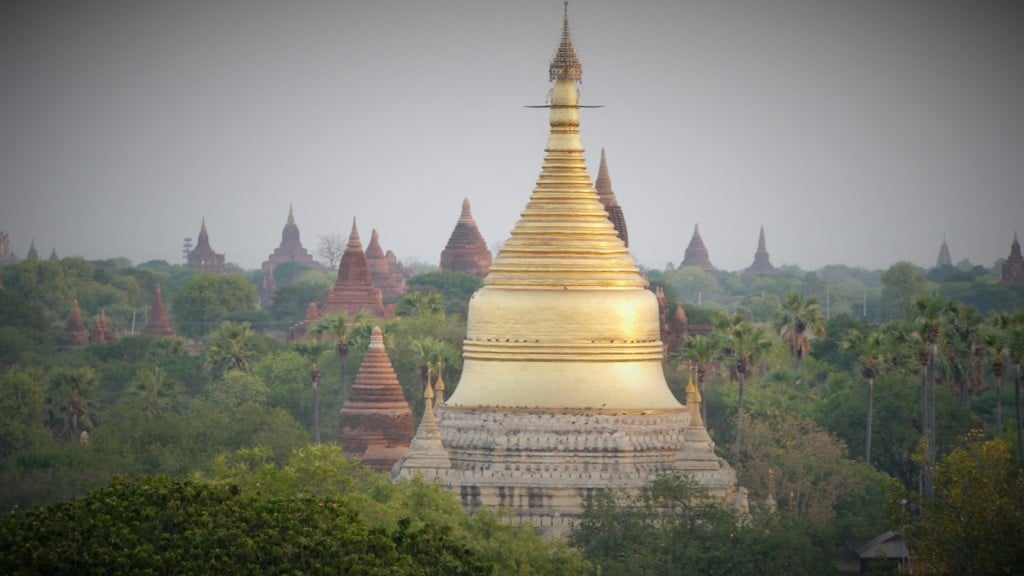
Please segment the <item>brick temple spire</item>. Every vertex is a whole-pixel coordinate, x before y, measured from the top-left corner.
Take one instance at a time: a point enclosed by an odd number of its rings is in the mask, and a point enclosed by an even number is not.
[[[39,257],[38,253],[34,244],[34,237],[30,243],[30,247],[26,256],[26,261],[39,261]]]
[[[168,316],[165,306],[160,285],[156,283],[155,287],[154,300],[150,310],[146,325],[143,329],[143,333],[148,335],[164,337],[175,337],[175,333]]]
[[[113,343],[117,338],[111,327],[103,309],[101,309],[99,314],[95,318],[94,326],[89,335],[89,342],[93,344]]]
[[[387,471],[408,452],[414,433],[413,415],[406,401],[383,342],[382,330],[376,325],[372,332],[369,346],[349,396],[339,414],[339,441],[346,456],[359,459],[376,471]]]
[[[203,216],[201,227],[196,246],[188,255],[188,267],[212,273],[225,273],[225,254],[215,253],[210,244],[205,219]]]
[[[89,333],[83,321],[79,304],[75,298],[58,350],[67,350],[84,347],[89,344]]]
[[[474,220],[471,210],[469,198],[463,200],[460,216],[441,255],[440,266],[441,271],[452,271],[468,273],[482,278],[486,276],[492,263],[492,255]]]
[[[396,300],[405,293],[405,280],[403,276],[392,271],[387,257],[380,244],[378,231],[374,228],[371,233],[371,238],[365,253],[370,270],[372,282],[381,290],[383,299],[390,301]]]
[[[354,217],[348,243],[340,261],[336,283],[329,291],[322,311],[325,316],[345,314],[351,321],[360,311],[365,311],[376,318],[383,319],[392,317],[391,309],[384,307],[381,290],[374,285],[368,261],[362,247],[356,224]]]
[[[54,247],[53,249],[52,247],[51,253],[49,256],[48,260],[52,262],[56,262],[60,260],[60,259]]]
[[[709,270],[714,268],[709,258],[708,251],[700,234],[699,225],[695,224],[693,235],[690,242],[685,251],[684,259],[681,263],[679,267],[696,266]]]
[[[612,188],[612,184],[609,176],[605,151],[602,147],[598,176],[594,185],[599,197],[607,212],[609,219],[613,224],[619,237],[628,248],[628,233],[623,211],[617,200]]]

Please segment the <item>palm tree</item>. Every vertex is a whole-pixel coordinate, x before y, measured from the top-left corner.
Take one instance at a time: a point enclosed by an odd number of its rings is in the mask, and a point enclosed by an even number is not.
[[[1024,312],[1018,312],[1014,317],[1008,332],[1006,341],[1009,360],[1015,367],[1014,405],[1017,437],[1018,458],[1024,462],[1024,429],[1022,429],[1022,370],[1024,370]]]
[[[421,378],[423,387],[421,393],[432,384],[437,375],[441,374],[446,368],[458,366],[461,360],[457,350],[448,342],[429,336],[414,338],[410,343],[410,348],[420,367]]]
[[[142,411],[153,416],[158,416],[172,407],[180,391],[176,382],[167,379],[165,370],[158,366],[150,368],[139,368],[129,390],[129,395]]]
[[[425,317],[440,316],[444,316],[445,312],[445,307],[444,298],[440,293],[433,291],[414,291],[406,294],[401,298],[398,308],[398,315],[403,316]]]
[[[761,328],[741,319],[740,321],[734,323],[731,330],[727,335],[728,342],[738,379],[739,387],[736,432],[734,451],[737,469],[739,465],[739,458],[742,436],[742,424],[744,416],[744,388],[746,376],[749,372],[752,366],[756,365],[759,359],[771,349],[772,344],[765,331]]]
[[[683,362],[691,363],[695,366],[699,391],[703,399],[706,393],[706,379],[708,372],[714,370],[721,358],[723,346],[721,340],[714,332],[710,337],[702,335],[697,335],[686,340],[681,348],[669,357],[669,361],[674,363],[677,367]],[[706,428],[708,424],[706,410],[707,402],[701,402],[701,416]]]
[[[1002,425],[1002,385],[1005,372],[1005,367],[1009,364],[1008,360],[1009,352],[1007,344],[1008,331],[1012,323],[1012,317],[1005,313],[996,313],[992,318],[990,326],[982,332],[982,337],[985,353],[996,381],[995,429],[997,437],[1001,437],[1003,432]]]
[[[319,444],[321,440],[319,418],[319,383],[321,374],[317,364],[317,359],[331,346],[314,338],[307,338],[307,339],[297,342],[293,346],[297,353],[311,362],[310,375],[314,400],[313,415],[314,443]]]
[[[347,363],[349,351],[352,344],[352,337],[349,324],[345,315],[326,316],[310,331],[314,335],[319,336],[326,335],[334,340],[334,348],[339,357],[341,368],[340,406],[344,406],[347,396],[348,367]]]
[[[245,373],[251,373],[253,361],[257,353],[256,346],[256,334],[247,323],[224,322],[212,336],[210,344],[206,351],[206,359],[203,365],[210,373],[219,376],[230,370],[238,370]]]
[[[865,455],[865,462],[870,466],[871,460],[874,382],[882,371],[886,361],[885,353],[888,348],[888,343],[884,332],[878,331],[872,331],[866,336],[856,330],[851,330],[842,343],[844,349],[856,351],[860,363],[862,376],[867,380],[868,392]]]
[[[934,467],[937,453],[936,438],[935,393],[936,368],[938,352],[938,344],[950,310],[949,302],[940,295],[920,297],[912,302],[910,316],[917,326],[922,339],[927,344],[927,360],[923,395],[924,405],[923,413],[924,417],[923,427],[925,431],[926,448],[925,452],[924,489],[925,497],[931,499],[933,495],[931,472]]]
[[[825,337],[826,325],[816,297],[811,297],[805,300],[802,293],[789,292],[781,309],[779,318],[780,336],[796,362],[797,373],[801,371],[803,359],[810,354],[811,341],[817,338]]]
[[[95,407],[95,401],[90,397],[97,384],[97,379],[95,373],[91,368],[59,368],[50,377],[50,414],[56,411],[63,415],[62,434],[67,437],[78,439],[82,431],[93,427],[92,414]]]

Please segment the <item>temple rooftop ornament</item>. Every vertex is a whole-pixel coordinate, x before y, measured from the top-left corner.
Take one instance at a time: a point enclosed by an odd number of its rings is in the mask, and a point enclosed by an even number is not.
[[[1009,257],[1004,261],[1002,271],[1002,282],[1007,283],[1024,284],[1024,256],[1022,256],[1020,244],[1018,238],[1017,232],[1015,230]]]
[[[149,335],[163,337],[175,337],[175,333],[168,316],[163,299],[160,285],[156,283],[154,298],[143,333]]]
[[[439,269],[443,272],[465,272],[482,278],[486,276],[492,263],[492,255],[474,220],[471,210],[469,198],[463,200],[460,216],[441,255]]]
[[[685,468],[714,495],[726,498],[735,484],[735,473],[707,444],[687,445],[692,413],[674,397],[665,380],[657,301],[610,220],[590,178],[579,130],[579,93],[576,84],[583,78],[566,17],[559,46],[551,65],[550,128],[540,175],[526,206],[480,288],[470,300],[460,382],[445,403],[437,407],[437,419],[450,467],[427,463],[415,445],[402,463],[393,470],[393,479],[419,474],[447,485],[470,511],[482,506],[511,508],[518,518],[553,536],[563,535],[582,512],[585,496],[599,489],[641,487],[662,473]]]
[[[290,205],[286,223],[282,230],[280,244],[261,266],[261,271],[265,274],[271,274],[277,265],[291,262],[298,263],[313,268],[318,267],[312,256],[302,245],[300,237],[300,232],[295,220],[292,206]]]
[[[187,265],[191,268],[213,273],[223,273],[226,271],[225,264],[225,255],[214,252],[210,244],[204,216],[202,220],[201,228],[196,245],[193,250],[189,253]]]
[[[371,468],[377,471],[391,470],[395,463],[407,454],[414,435],[413,415],[406,401],[383,342],[382,330],[376,325],[372,331],[369,346],[349,396],[339,414],[339,442],[347,457],[360,459]]]
[[[942,244],[941,244],[936,264],[936,268],[940,268],[949,266],[953,266],[953,263],[945,235],[944,233]]]
[[[348,242],[339,264],[336,283],[329,291],[321,312],[323,316],[346,315],[350,321],[362,310],[378,319],[387,319],[393,315],[392,309],[384,306],[381,290],[373,284],[368,261],[363,249],[354,218]]]
[[[614,193],[608,171],[605,151],[602,147],[600,164],[597,178],[595,182],[595,188],[602,203],[607,211],[609,220],[613,223],[619,237],[628,248],[629,243],[628,240],[628,233],[622,208],[618,203]]]
[[[684,258],[679,267],[684,267],[691,266],[700,267],[706,270],[713,270],[714,268],[710,260],[708,251],[700,234],[699,225],[695,224],[694,231],[690,242],[685,251]]]
[[[762,225],[759,233],[758,246],[755,254],[753,263],[743,273],[744,276],[764,275],[777,273],[776,268],[771,264],[766,245],[764,229]]]

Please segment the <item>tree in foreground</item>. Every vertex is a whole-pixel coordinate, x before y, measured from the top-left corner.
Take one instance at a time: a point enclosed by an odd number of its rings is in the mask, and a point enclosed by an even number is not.
[[[793,516],[756,508],[748,516],[712,498],[692,479],[683,475],[666,475],[636,492],[626,490],[598,492],[586,502],[583,516],[570,535],[570,544],[583,552],[585,557],[596,565],[602,575],[700,575],[713,574],[748,575],[777,574],[818,576],[835,573],[828,546],[819,533]]]
[[[1014,462],[1007,444],[1001,440],[982,441],[979,434],[967,438],[967,445],[951,453],[937,464],[934,479],[934,499],[925,499],[907,491],[903,487],[894,488],[890,499],[896,522],[908,538],[912,556],[924,562],[927,574],[946,575],[988,575],[1024,573],[1024,490],[1024,470]]]
[[[817,298],[811,297],[805,300],[803,295],[792,291],[786,297],[781,309],[778,324],[780,328],[780,336],[796,363],[797,372],[801,371],[804,358],[810,354],[812,340],[825,337],[826,325]]]
[[[0,520],[0,572],[8,574],[141,573],[192,574],[269,574],[280,573],[397,575],[493,574],[493,567],[434,527],[401,521],[395,530],[387,531],[371,527],[357,508],[342,498],[303,496],[276,498],[241,490],[237,486],[154,477],[137,479],[117,478],[108,487],[77,500],[32,510]]]

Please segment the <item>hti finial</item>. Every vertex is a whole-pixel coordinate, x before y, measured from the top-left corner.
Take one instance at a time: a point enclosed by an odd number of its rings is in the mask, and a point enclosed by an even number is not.
[[[565,0],[564,5],[563,27],[560,42],[549,68],[549,81],[555,81],[561,79],[567,79],[579,82],[582,78],[582,68],[575,51],[568,22],[568,0]]]

